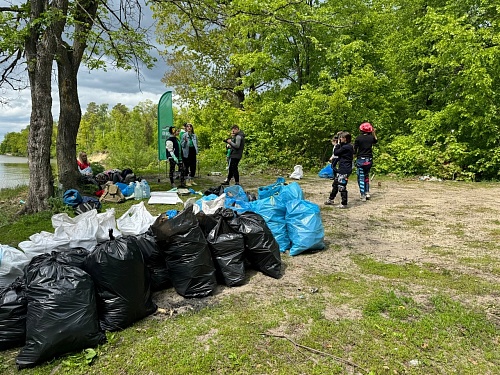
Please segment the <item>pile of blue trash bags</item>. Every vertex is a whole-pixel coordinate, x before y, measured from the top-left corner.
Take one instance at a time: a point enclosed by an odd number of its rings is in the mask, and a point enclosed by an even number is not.
[[[274,236],[279,246],[280,252],[284,253],[289,249],[289,255],[294,256],[308,250],[319,250],[324,249],[324,229],[319,206],[312,202],[305,200],[303,192],[298,182],[287,183],[283,177],[278,177],[275,183],[258,188],[256,200],[239,185],[227,187],[223,190],[225,197],[224,207],[229,208],[240,214],[246,212],[254,212],[262,217]],[[206,195],[196,202],[201,210],[203,201],[214,200],[218,198],[217,194]]]

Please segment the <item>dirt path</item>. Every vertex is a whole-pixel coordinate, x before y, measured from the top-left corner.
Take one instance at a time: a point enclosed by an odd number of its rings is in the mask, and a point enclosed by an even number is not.
[[[355,265],[350,258],[353,254],[366,255],[382,263],[428,265],[435,268],[470,275],[492,283],[500,283],[499,265],[500,255],[498,241],[500,237],[500,184],[469,184],[460,182],[375,180],[372,185],[372,199],[367,202],[360,202],[355,177],[349,183],[349,208],[344,210],[323,205],[331,188],[331,180],[307,177],[299,181],[306,199],[320,205],[325,234],[326,250],[291,257],[286,253],[282,255],[284,274],[281,279],[276,280],[255,272],[250,273],[248,284],[235,288],[219,287],[215,296],[201,300],[187,300],[177,295],[173,289],[156,294],[155,299],[159,306],[171,312],[196,309],[229,294],[248,293],[265,302],[267,295],[295,295],[303,292],[305,276],[323,272],[327,269],[331,272],[351,272]],[[479,300],[467,301],[471,303],[490,303],[493,309],[498,309],[497,303],[498,296],[483,297]]]

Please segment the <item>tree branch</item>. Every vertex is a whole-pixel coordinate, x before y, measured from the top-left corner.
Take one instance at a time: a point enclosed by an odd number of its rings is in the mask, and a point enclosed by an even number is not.
[[[284,335],[279,335],[264,333],[260,333],[260,335],[261,335],[269,337],[282,338],[287,340],[290,342],[294,345],[300,348],[306,349],[314,353],[329,357],[339,362],[356,368],[363,371],[364,373],[368,374],[368,370],[367,370],[353,362],[344,359],[325,352],[320,351],[310,347],[303,345],[297,343],[288,337]]]

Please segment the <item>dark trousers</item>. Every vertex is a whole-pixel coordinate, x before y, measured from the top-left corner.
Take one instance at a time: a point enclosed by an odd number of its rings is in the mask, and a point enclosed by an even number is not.
[[[184,165],[185,169],[185,175],[194,178],[196,174],[196,166],[197,160],[196,155],[196,151],[195,147],[190,147],[189,149],[189,153],[187,158],[183,158]]]
[[[343,174],[339,174],[337,173],[334,178],[334,180],[332,184],[332,190],[330,194],[329,199],[333,201],[338,193],[340,192],[341,198],[341,204],[343,205],[347,205],[348,199],[348,194],[347,187],[348,179],[349,175]]]
[[[241,159],[231,158],[229,160],[229,166],[227,179],[228,183],[234,176],[235,183],[239,183],[239,176],[238,165]]]
[[[177,164],[180,175],[180,180],[181,186],[185,185],[185,177],[183,164],[182,162],[176,163],[174,159],[170,158],[169,159],[169,167],[170,165],[169,171],[169,175],[170,183],[173,184],[174,182],[174,174]]]

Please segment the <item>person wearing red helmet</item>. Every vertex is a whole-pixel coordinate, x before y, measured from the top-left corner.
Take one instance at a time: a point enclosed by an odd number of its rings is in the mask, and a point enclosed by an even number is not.
[[[362,201],[365,201],[370,198],[370,170],[373,164],[373,157],[372,146],[377,143],[377,138],[375,130],[371,124],[367,122],[363,122],[359,127],[361,134],[356,137],[354,144],[354,151],[356,155],[356,163],[358,180],[358,184]]]

